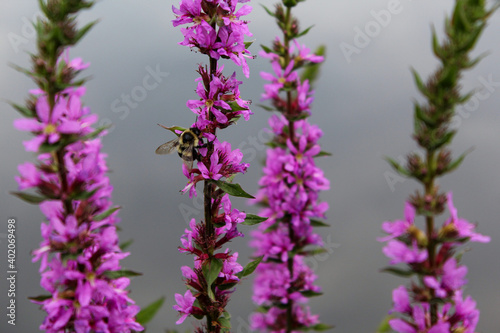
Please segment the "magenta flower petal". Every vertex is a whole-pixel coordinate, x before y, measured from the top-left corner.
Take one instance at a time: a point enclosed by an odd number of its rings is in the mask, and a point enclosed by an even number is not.
[[[193,306],[194,302],[196,299],[192,294],[190,290],[187,290],[184,295],[179,294],[175,294],[175,299],[178,305],[174,305],[173,308],[174,310],[178,311],[182,314],[180,318],[176,323],[178,325],[182,323],[191,313]]]
[[[418,333],[416,329],[411,325],[405,321],[401,319],[391,319],[390,321],[389,319],[389,324],[394,331],[401,333]]]
[[[45,140],[44,136],[43,136],[39,135],[41,136],[36,136],[36,137],[32,139],[27,141],[23,141],[23,144],[26,150],[26,151],[33,152],[38,152],[39,149],[42,144]]]
[[[20,118],[22,119],[18,119],[14,120],[14,127],[19,130],[25,131],[38,132],[43,130],[44,129],[43,125],[39,123],[36,119],[26,118]]]

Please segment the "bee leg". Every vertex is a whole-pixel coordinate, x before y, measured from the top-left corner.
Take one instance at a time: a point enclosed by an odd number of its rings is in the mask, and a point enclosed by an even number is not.
[[[193,159],[197,160],[199,162],[201,161],[201,157],[199,153],[195,150],[193,150]]]

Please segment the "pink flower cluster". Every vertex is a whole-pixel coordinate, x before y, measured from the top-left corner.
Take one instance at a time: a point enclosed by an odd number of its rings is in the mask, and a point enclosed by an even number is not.
[[[276,109],[280,111],[286,110],[287,117],[302,117],[310,115],[310,108],[314,99],[313,96],[314,92],[312,91],[308,80],[301,81],[296,69],[301,67],[305,64],[312,63],[323,63],[324,57],[310,53],[310,49],[304,45],[300,45],[297,40],[293,40],[288,52],[288,56],[291,60],[285,67],[283,64],[283,58],[272,52],[260,51],[259,56],[270,59],[274,73],[261,72],[261,78],[271,82],[264,85],[264,89],[265,93],[262,94],[262,100],[271,100]],[[295,95],[291,101],[284,99],[280,94],[285,90],[291,90],[295,91]],[[285,49],[281,40],[277,37],[274,43],[274,49]]]
[[[406,263],[409,267],[409,272],[419,275],[421,283],[413,282],[410,289],[404,286],[400,286],[393,291],[393,298],[394,306],[391,312],[402,314],[403,318],[396,318],[389,321],[390,326],[396,331],[402,333],[417,333],[421,332],[434,333],[462,332],[467,333],[474,333],[476,325],[479,319],[479,310],[475,309],[476,303],[469,295],[464,299],[462,295],[463,288],[467,282],[465,278],[467,267],[459,264],[454,254],[456,247],[467,241],[486,243],[490,241],[490,237],[475,232],[475,226],[471,223],[458,217],[457,211],[452,202],[452,194],[448,193],[447,200],[450,216],[437,233],[433,234],[431,240],[415,226],[415,208],[407,201],[405,211],[405,219],[392,222],[383,222],[382,229],[389,235],[378,239],[389,243],[383,248],[384,254],[391,259],[391,264]],[[430,241],[441,245],[437,252],[433,263],[429,262],[429,255],[426,248]],[[438,304],[437,321],[432,324],[430,307],[431,303]]]
[[[180,28],[185,39],[178,44],[196,48],[202,53],[209,55],[212,59],[217,60],[220,58],[230,59],[237,65],[242,67],[245,76],[249,78],[249,68],[246,61],[246,57],[250,57],[250,53],[247,49],[244,40],[246,36],[252,36],[247,26],[247,22],[241,19],[242,16],[248,15],[251,11],[252,7],[248,5],[244,5],[239,10],[235,10],[238,3],[243,3],[251,1],[249,0],[182,0],[178,9],[173,6],[172,9],[177,18],[173,21],[173,25],[177,26],[185,24],[191,24],[186,28]],[[217,28],[211,23],[216,23]]]
[[[236,72],[228,77],[223,75],[224,66],[218,66],[217,59],[231,59],[236,65],[241,66],[246,77],[250,76],[246,59],[251,54],[246,48],[244,40],[245,36],[251,36],[246,21],[240,19],[251,12],[252,8],[246,4],[236,11],[236,5],[250,0],[182,0],[178,8],[172,7],[176,18],[173,22],[174,27],[188,23],[188,28],[180,28],[185,39],[179,44],[195,48],[210,58],[210,68],[199,65],[198,69],[199,77],[196,91],[198,99],[188,101],[186,105],[197,117],[193,127],[201,131],[200,139],[205,140],[197,149],[198,162],[193,169],[183,166],[183,173],[189,180],[182,192],[189,192],[190,197],[197,195],[196,184],[203,180],[205,191],[210,191],[210,199],[205,195],[205,218],[210,220],[198,223],[193,219],[181,239],[180,252],[194,255],[194,269],[186,266],[181,268],[188,290],[183,294],[175,294],[177,304],[173,307],[182,315],[176,324],[182,323],[190,314],[199,319],[207,315],[208,322],[206,331],[219,332],[224,324],[225,308],[234,287],[240,280],[237,275],[244,269],[237,261],[239,254],[226,248],[221,252],[216,253],[231,239],[244,236],[237,228],[246,219],[246,214],[232,207],[228,192],[215,184],[220,181],[230,187],[230,181],[237,173],[245,173],[249,165],[242,162],[243,156],[239,149],[233,150],[229,142],[220,142],[217,137],[217,129],[223,129],[233,124],[242,116],[246,121],[253,114],[249,108],[250,102],[242,99],[240,95],[239,87],[242,82],[236,79]],[[213,328],[209,326],[219,321]]]
[[[265,47],[258,55],[271,61],[273,73],[261,72],[261,77],[270,83],[265,84],[261,100],[270,100],[274,109],[282,114],[272,116],[269,123],[275,138],[268,144],[273,148],[268,149],[266,163],[260,183],[260,189],[254,201],[264,206],[258,215],[269,218],[252,233],[251,245],[255,250],[253,255],[263,257],[263,262],[256,269],[253,300],[259,307],[259,311],[253,314],[251,325],[253,329],[272,332],[297,332],[321,327],[325,329],[328,325],[320,324],[318,315],[312,315],[306,304],[309,297],[319,295],[322,289],[314,284],[317,277],[305,263],[307,257],[315,249],[320,251],[323,245],[321,237],[313,231],[313,226],[328,225],[314,219],[325,218],[325,213],[328,209],[328,204],[319,200],[320,192],[329,189],[330,185],[322,170],[316,166],[315,157],[322,155],[318,142],[323,133],[318,127],[309,123],[307,119],[314,99],[309,80],[315,76],[306,75],[303,80],[298,71],[305,66],[316,66],[325,59],[321,56],[313,54],[306,46],[299,44],[296,38],[308,32],[300,32],[298,21],[291,13],[291,8],[297,4],[287,3],[286,8],[281,4],[277,4],[273,16],[282,32],[284,41],[276,37],[271,48]]]
[[[55,95],[55,104],[51,112],[47,94],[40,90],[33,91],[35,113],[33,117],[15,120],[14,125],[17,129],[33,133],[35,137],[23,143],[27,150],[38,153],[38,163],[25,163],[19,166],[20,176],[16,177],[20,190],[35,189],[40,193],[40,209],[48,221],[41,226],[43,241],[35,251],[33,261],[41,260],[41,286],[51,294],[36,301],[48,313],[40,329],[49,332],[65,332],[69,330],[77,332],[124,332],[139,331],[143,329],[134,318],[139,309],[128,296],[129,278],[113,276],[113,272],[120,271],[120,260],[129,255],[120,249],[115,225],[118,221],[111,199],[112,187],[106,174],[108,170],[100,139],[92,127],[98,117],[90,112],[89,108],[82,106],[81,99],[85,92],[83,87],[71,87]],[[77,59],[67,64],[78,70],[86,67]]]
[[[253,239],[250,244],[255,250],[254,256],[263,256],[266,262],[259,265],[256,271],[253,300],[257,305],[271,309],[265,313],[257,313],[253,315],[252,322],[253,329],[282,332],[286,325],[286,310],[283,306],[293,301],[294,327],[309,327],[318,323],[318,316],[310,314],[310,309],[301,307],[308,299],[303,295],[309,292],[320,293],[320,288],[313,284],[317,277],[305,263],[305,256],[299,253],[308,246],[323,246],[321,237],[313,231],[311,220],[317,218],[324,218],[329,204],[319,201],[319,192],[329,189],[329,181],[325,178],[322,170],[315,165],[314,157],[321,151],[318,142],[323,133],[316,125],[310,125],[305,119],[294,123],[298,145],[293,145],[288,137],[288,121],[282,116],[273,116],[269,122],[277,141],[285,141],[285,146],[268,150],[264,174],[259,183],[261,187],[256,198],[258,202],[266,203],[267,207],[261,210],[259,215],[269,219],[258,226],[258,230],[252,232]],[[291,253],[296,253],[293,257],[293,269],[289,270],[288,263]]]

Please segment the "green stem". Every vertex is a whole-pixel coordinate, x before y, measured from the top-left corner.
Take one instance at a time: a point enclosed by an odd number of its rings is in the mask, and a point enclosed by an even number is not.
[[[65,147],[63,147],[54,154],[57,166],[58,174],[60,179],[61,185],[61,199],[63,203],[65,210],[67,216],[73,214],[72,200],[68,198],[70,193],[69,192],[68,184],[67,179],[67,174],[65,165],[64,160],[65,151]]]
[[[432,273],[435,268],[435,259],[436,245],[433,240],[434,228],[434,216],[428,215],[426,217],[426,231],[428,242],[428,247],[427,245],[429,268]],[[434,164],[435,156],[434,152],[427,151],[427,169],[430,175],[429,179],[425,183],[425,198],[432,196],[434,192],[434,187],[435,175]],[[437,315],[438,306],[436,303],[432,303],[430,307],[431,319],[432,326],[438,321]],[[432,299],[435,295],[434,289],[430,288],[429,289]]]
[[[212,200],[214,193],[214,185],[206,180],[204,183],[204,213],[206,229],[206,239],[209,240],[213,238],[215,234],[215,227],[213,223],[213,213]],[[210,333],[216,332],[216,328],[212,324],[213,320],[218,318],[213,318],[211,313],[208,311],[206,317],[207,332]],[[212,76],[216,74],[217,68],[217,60],[209,56],[210,76],[210,80],[212,80]],[[214,152],[214,146],[212,142],[207,142],[207,155],[208,159]],[[210,261],[212,257],[214,249],[210,247],[208,255]],[[209,120],[213,121],[215,117],[212,112],[209,112]],[[213,28],[216,29],[216,24],[215,21],[212,25]],[[214,129],[212,134],[216,135],[216,129]],[[207,288],[211,288],[211,286],[207,286]]]

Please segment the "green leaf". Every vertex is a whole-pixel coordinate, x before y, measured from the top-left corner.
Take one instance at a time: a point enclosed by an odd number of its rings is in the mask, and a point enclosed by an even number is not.
[[[84,191],[77,193],[72,193],[69,198],[75,200],[86,200],[93,196],[100,188],[99,186],[98,188],[96,188],[91,191]]]
[[[268,306],[261,306],[257,307],[254,311],[254,312],[263,313],[267,313],[270,309],[270,307]]]
[[[377,329],[376,333],[388,333],[392,332],[392,330],[389,324],[389,321],[394,318],[396,318],[392,315],[387,315],[382,321]]]
[[[455,135],[456,133],[456,131],[448,131],[450,132],[445,133],[442,137],[436,140],[432,141],[429,147],[430,150],[436,150],[445,145],[450,143]]]
[[[470,150],[468,150],[461,155],[455,160],[450,163],[447,167],[445,172],[451,172],[455,170],[461,164],[468,153],[470,153]]]
[[[416,133],[417,131],[416,127],[420,125],[419,122],[424,122],[427,127],[434,128],[436,125],[436,121],[429,117],[422,109],[416,102],[414,105],[414,118],[415,120],[414,129]]]
[[[78,30],[75,36],[71,41],[72,46],[73,45],[77,44],[82,37],[89,32],[89,30],[100,20],[96,20],[87,24],[82,28]]]
[[[409,177],[411,177],[411,173],[405,168],[403,167],[398,163],[394,160],[388,157],[385,157],[386,161],[398,172],[403,175]]]
[[[399,276],[404,277],[408,277],[414,274],[414,272],[410,270],[406,270],[398,268],[392,267],[387,267],[385,268],[380,271],[390,273]]]
[[[276,17],[275,13],[274,13],[269,9],[265,6],[261,4],[261,5],[268,14],[273,17]]]
[[[244,42],[245,48],[246,49],[247,49],[253,44],[255,40],[254,41],[246,42]]]
[[[133,239],[132,239],[125,241],[119,244],[119,246],[122,251],[126,249],[133,243]]]
[[[227,330],[231,329],[231,325],[230,320],[227,319],[223,317],[219,317],[217,321],[221,326],[222,329],[227,329]]]
[[[143,308],[142,309],[136,316],[136,320],[139,324],[143,325],[151,321],[158,311],[162,306],[165,300],[165,297],[162,297]]]
[[[235,112],[244,110],[248,110],[248,108],[243,107],[239,106],[237,102],[233,101],[230,101],[226,102],[231,108],[232,111]]]
[[[277,230],[279,224],[275,223],[276,224],[273,224],[270,226],[265,230],[264,229],[264,233],[269,233],[269,232]]]
[[[240,185],[236,183],[228,183],[224,181],[219,180],[215,181],[216,180],[210,180],[210,182],[216,184],[221,190],[230,195],[237,197],[240,197],[254,199],[256,198],[244,191]]]
[[[123,277],[133,277],[142,275],[142,273],[136,272],[131,270],[121,269],[123,270],[113,271],[107,271],[103,273],[105,276],[111,279],[115,279]]]
[[[225,284],[220,284],[216,287],[220,290],[227,290],[232,288],[236,286],[238,284],[236,283],[223,283]]]
[[[111,127],[110,125],[108,125],[100,127],[93,132],[81,137],[76,140],[80,141],[84,141],[91,140],[95,138],[102,132],[107,129]]]
[[[316,227],[329,227],[331,226],[327,223],[317,220],[312,219],[310,220],[311,226]]]
[[[260,256],[246,265],[241,272],[240,272],[236,274],[239,279],[240,277],[240,279],[249,275],[252,274],[259,264],[263,259],[263,256]]]
[[[428,98],[432,97],[431,96],[431,94],[426,87],[422,80],[420,76],[416,71],[416,70],[412,68],[411,70],[414,77],[414,80],[417,87],[422,94]]]
[[[203,274],[206,280],[208,286],[211,287],[213,283],[217,278],[219,274],[223,267],[223,263],[222,260],[216,258],[212,258],[210,261],[206,261],[204,265],[203,266]]]
[[[333,155],[333,154],[329,152],[324,151],[321,151],[316,155],[314,157],[331,156]]]
[[[31,78],[42,78],[42,75],[39,74],[31,71],[30,70],[19,66],[14,64],[10,64],[11,67],[17,71],[22,73]]]
[[[45,4],[45,1],[41,0],[37,1],[39,2],[39,6],[42,11],[45,15],[46,16],[47,16],[51,13],[50,12]]]
[[[315,26],[313,25],[312,25],[296,35],[295,38],[298,38],[307,34],[310,30],[311,29]]]
[[[282,0],[283,3],[286,7],[291,8],[295,6],[300,2],[306,1],[304,0]]]
[[[276,109],[272,107],[261,104],[258,104],[256,105],[262,108],[267,111],[275,111]]]
[[[52,297],[52,295],[38,295],[40,296],[33,297],[29,297],[27,298],[33,301],[40,302],[46,301],[44,300],[51,299]]]
[[[23,106],[17,104],[12,102],[8,102],[10,105],[22,115],[29,118],[34,118],[36,115],[36,113]]]
[[[261,44],[260,47],[261,45],[261,47],[265,52],[269,54],[270,53],[274,53],[272,49],[266,46]]]
[[[102,213],[94,216],[93,219],[95,221],[100,221],[108,217],[116,211],[120,209],[122,207],[118,206],[109,209]]]
[[[255,225],[263,222],[267,220],[269,218],[265,217],[261,217],[257,215],[250,214],[246,214],[246,216],[245,221],[241,224],[246,225]]]
[[[440,59],[442,59],[445,57],[445,53],[439,43],[438,37],[434,27],[432,27],[432,45],[434,54]]]
[[[13,195],[29,203],[34,204],[38,204],[46,200],[48,199],[45,197],[40,196],[32,194],[21,192],[9,192]]]
[[[271,142],[267,142],[265,145],[271,148],[276,148],[278,147],[282,148],[286,148],[286,144],[279,143],[274,141],[269,141]]]
[[[160,124],[156,124],[159,126],[170,131],[178,136],[180,136],[181,135],[175,132],[178,131],[184,132],[186,129],[186,128],[178,126],[168,127],[165,126]]]
[[[320,292],[316,292],[309,290],[305,291],[303,291],[300,293],[304,296],[309,298],[323,295],[324,294]]]
[[[315,331],[325,331],[335,328],[333,327],[335,326],[326,324],[320,323],[310,327]]]
[[[302,251],[300,251],[300,255],[307,256],[313,256],[319,254],[321,254],[327,252],[327,250],[323,248],[317,248],[317,249]]]
[[[38,152],[43,153],[50,153],[58,150],[62,148],[65,145],[60,141],[54,144],[50,144],[45,142],[40,145],[39,150]]]

